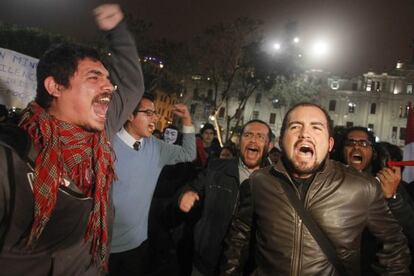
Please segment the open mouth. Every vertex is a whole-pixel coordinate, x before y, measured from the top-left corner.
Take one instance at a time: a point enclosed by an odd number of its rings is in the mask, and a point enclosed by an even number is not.
[[[352,154],[350,159],[351,163],[356,164],[361,164],[363,160],[363,158],[361,154],[359,153],[354,153]]]
[[[248,147],[247,150],[249,152],[253,153],[257,153],[260,151],[256,148],[252,147]]]
[[[313,146],[309,144],[302,144],[297,146],[297,152],[299,156],[307,158],[312,158],[314,155],[315,151]]]
[[[93,101],[92,104],[93,109],[96,115],[100,118],[105,119],[109,104],[112,98],[112,94],[110,93],[103,93],[103,94],[96,96]]]

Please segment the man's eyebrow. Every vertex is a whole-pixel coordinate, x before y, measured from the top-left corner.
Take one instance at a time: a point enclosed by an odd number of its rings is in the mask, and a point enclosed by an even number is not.
[[[300,121],[292,121],[288,123],[288,127],[289,126],[293,124],[298,124],[303,125],[304,123]]]
[[[311,125],[316,125],[325,127],[325,124],[321,122],[311,122]]]
[[[90,70],[86,73],[91,74],[95,74],[101,76],[106,75],[104,73],[98,70],[92,69]]]

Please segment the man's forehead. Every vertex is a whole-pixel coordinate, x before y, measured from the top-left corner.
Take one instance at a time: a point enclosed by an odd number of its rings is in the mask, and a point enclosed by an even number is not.
[[[144,98],[142,98],[139,104],[140,109],[141,108],[146,108],[144,109],[150,108],[154,109],[155,107],[155,106],[154,102],[148,99]]]
[[[347,136],[347,138],[357,138],[366,139],[368,138],[368,134],[364,131],[360,130],[354,130],[350,132],[349,132]]]
[[[290,112],[288,119],[288,124],[295,123],[302,123],[321,124],[325,126],[327,126],[327,119],[325,114],[320,108],[313,106],[299,106]]]
[[[97,60],[93,60],[89,58],[86,58],[79,60],[77,66],[77,71],[81,73],[81,72],[86,73],[95,71],[101,73],[101,74],[109,76],[109,72],[108,71],[105,67],[101,61]]]
[[[245,132],[257,132],[265,134],[268,134],[268,127],[261,123],[255,122],[253,123],[251,123],[245,126],[244,131]]]

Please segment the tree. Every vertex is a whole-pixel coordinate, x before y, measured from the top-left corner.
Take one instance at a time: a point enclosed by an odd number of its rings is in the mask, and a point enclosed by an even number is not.
[[[192,54],[197,62],[196,67],[200,75],[204,77],[204,81],[211,85],[213,92],[213,96],[211,100],[212,109],[212,113],[216,114],[221,106],[226,105],[226,113],[228,112],[228,108],[229,100],[240,93],[244,94],[243,99],[239,104],[240,108],[244,108],[247,100],[258,86],[259,82],[255,75],[257,71],[249,55],[254,53],[253,49],[257,51],[257,46],[261,40],[261,22],[248,18],[239,18],[231,22],[218,24],[206,29],[201,35],[197,36],[193,42]],[[230,122],[235,119],[237,114],[230,115],[226,114],[227,122],[225,139],[229,138]]]
[[[8,49],[28,55],[32,57],[40,58],[45,51],[54,43],[66,42],[75,41],[71,38],[61,35],[51,33],[37,28],[19,27],[15,25],[6,24],[0,23],[0,47]]]

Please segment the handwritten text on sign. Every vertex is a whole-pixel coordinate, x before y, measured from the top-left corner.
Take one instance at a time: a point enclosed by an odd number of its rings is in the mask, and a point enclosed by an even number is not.
[[[38,59],[33,58],[8,49],[0,48],[0,104],[4,104],[9,107],[13,106],[23,108],[27,105],[27,103],[34,99],[36,92],[36,70],[38,62]]]

